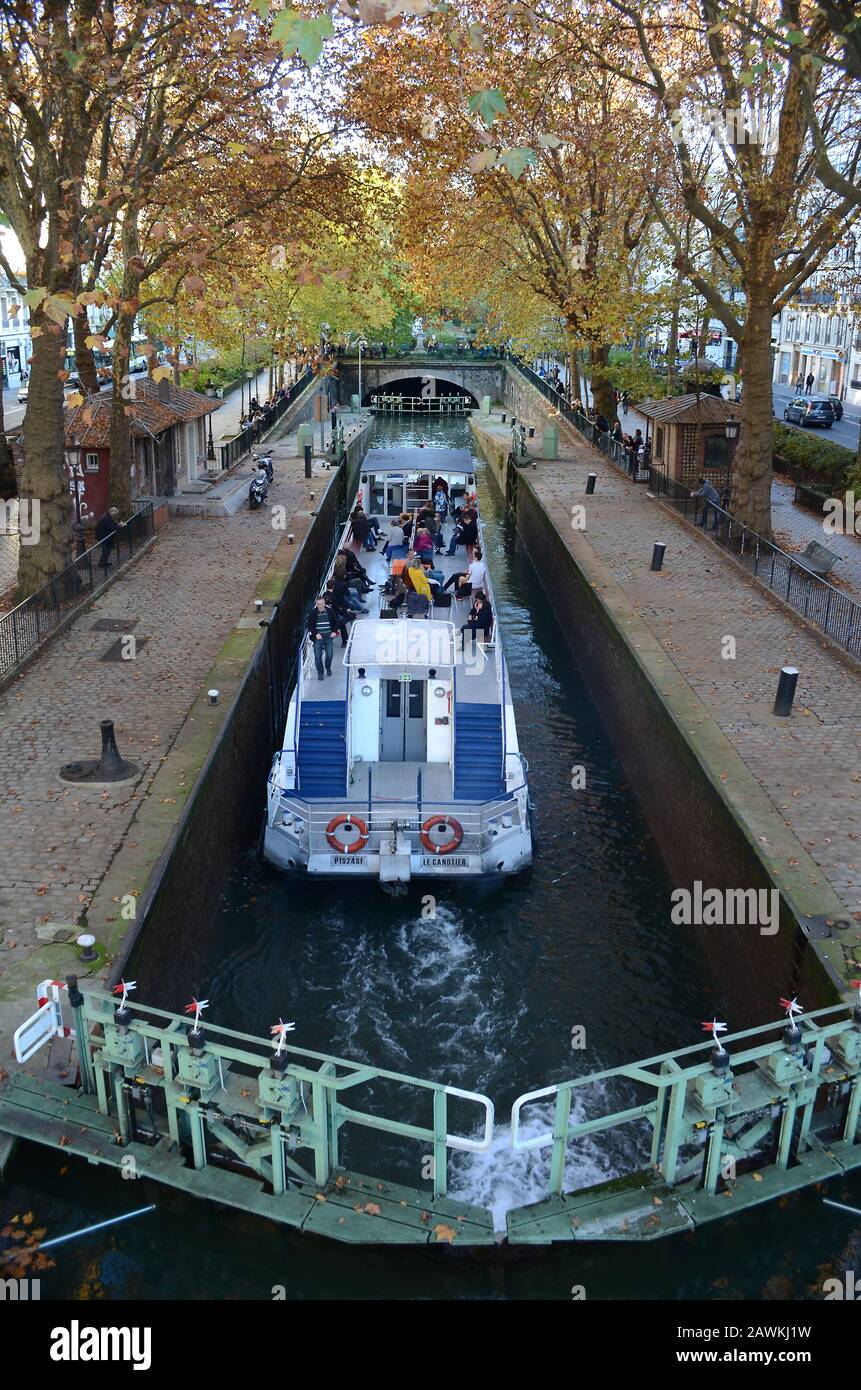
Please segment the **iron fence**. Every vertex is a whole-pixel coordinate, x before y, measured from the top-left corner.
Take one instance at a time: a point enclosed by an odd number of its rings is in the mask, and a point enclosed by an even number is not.
[[[235,437],[219,447],[221,470],[229,469],[247,454],[260,442],[282,418],[315,375],[310,366],[297,381],[287,389],[285,395],[266,411],[255,419],[254,423],[241,430]]]
[[[563,419],[572,426],[592,445],[635,482],[647,482],[649,478],[649,464],[647,458],[641,463],[638,458],[638,450],[627,448],[621,441],[615,440],[608,431],[601,430],[583,412],[576,409],[561,392],[524,362],[511,357],[511,366],[550,401]]]
[[[136,552],[154,532],[153,503],[147,502],[139,507],[113,536],[109,556],[102,541],[82,553],[47,584],[7,613],[0,615],[0,678],[5,677],[23,661],[53,632],[72,610],[92,594],[107,576],[111,557],[115,556],[117,567]]]
[[[693,495],[688,488],[669,477],[659,468],[652,466],[649,471],[649,490],[666,502],[693,524],[704,527],[712,540],[740,560],[758,580],[808,620],[815,623],[838,644],[853,655],[861,656],[861,605],[806,567],[798,558],[784,551],[732,516],[727,510]]]

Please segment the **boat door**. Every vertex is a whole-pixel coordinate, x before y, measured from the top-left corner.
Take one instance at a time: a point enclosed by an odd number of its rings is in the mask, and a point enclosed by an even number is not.
[[[381,761],[410,762],[424,762],[426,757],[426,719],[425,682],[421,680],[402,681],[398,679],[386,679],[384,684],[381,756]]]
[[[390,517],[398,517],[404,510],[403,496],[404,490],[404,481],[402,476],[393,475],[385,479],[385,516]]]

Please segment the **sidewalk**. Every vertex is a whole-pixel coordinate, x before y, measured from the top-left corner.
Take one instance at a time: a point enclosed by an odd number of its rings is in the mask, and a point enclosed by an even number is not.
[[[774,812],[810,855],[805,884],[828,882],[854,923],[861,923],[861,730],[858,723],[860,678],[809,629],[773,603],[752,579],[746,578],[709,540],[649,496],[645,485],[632,483],[586,443],[561,440],[559,461],[540,461],[528,473],[529,481],[575,558],[581,546],[596,556],[683,679],[684,689],[693,692],[769,799]],[[777,719],[771,713],[779,670],[786,663],[801,670],[794,714],[790,719]],[[785,883],[806,871],[800,855],[776,868]],[[663,571],[653,574],[648,566],[655,540],[668,545]],[[497,416],[479,424],[508,445],[508,431]],[[574,503],[586,505],[586,530],[572,531],[571,508]],[[736,659],[722,658],[725,635],[736,638]],[[584,494],[588,471],[599,474],[594,497]],[[733,772],[721,773],[721,780],[732,796]],[[861,969],[861,955],[848,965]]]
[[[253,606],[255,590],[285,533],[272,527],[270,505],[284,505],[297,549],[312,520],[310,491],[320,495],[331,475],[315,463],[315,480],[305,480],[293,432],[274,445],[275,477],[266,508],[252,512],[244,508],[229,518],[175,518],[147,553],[0,695],[0,840],[3,870],[0,879],[0,1067],[8,1064],[12,1030],[25,1018],[37,982],[73,969],[74,922],[88,904],[121,846],[135,843],[129,830],[193,705],[222,646],[237,627],[258,628]],[[120,753],[140,766],[140,778],[115,788],[71,786],[60,781],[59,768],[69,761],[99,755],[99,720],[114,719]],[[127,632],[137,640],[135,660],[107,660],[107,651]],[[188,789],[180,785],[175,805],[165,808],[174,821]],[[103,619],[116,620],[118,629],[96,630]]]
[[[812,540],[824,545],[840,557],[839,561],[829,579],[845,591],[861,598],[861,537],[828,533],[823,530],[821,515],[794,502],[794,484],[776,478],[772,485],[772,521],[776,542],[781,548],[791,552],[802,552]],[[618,417],[624,432],[633,435],[638,427],[646,435],[646,421],[631,404],[626,415],[620,413]],[[653,433],[653,422],[649,420],[649,439]]]

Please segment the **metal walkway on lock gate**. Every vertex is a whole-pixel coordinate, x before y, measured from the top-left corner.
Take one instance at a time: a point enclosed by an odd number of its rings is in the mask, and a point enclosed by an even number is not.
[[[482,1094],[295,1047],[286,1041],[287,1025],[274,1025],[275,1041],[203,1023],[196,1000],[194,1021],[84,987],[73,978],[40,984],[37,1012],[16,1031],[16,1056],[24,1064],[57,1035],[73,1036],[80,1075],[70,1087],[23,1069],[12,1076],[0,1096],[0,1133],[49,1145],[159,1182],[302,1229],[352,1243],[492,1245],[502,1240],[489,1210],[447,1196],[449,1151],[486,1152],[493,1139],[494,1104]],[[579,1240],[650,1240],[694,1227],[861,1167],[858,1125],[861,1102],[861,1007],[839,1004],[801,1017],[787,1028],[784,1020],[730,1036],[721,1045],[708,1042],[529,1092],[512,1105],[510,1142],[515,1151],[549,1151],[549,1178],[543,1199],[507,1212],[507,1243],[537,1245]],[[415,1169],[430,1172],[429,1187],[406,1186],[348,1170],[339,1164],[339,1133],[351,1124],[421,1146]],[[579,1141],[629,1125],[643,1166],[589,1188],[576,1187]],[[428,1124],[393,1119],[386,1110],[405,1087],[428,1096]],[[552,1126],[536,1134],[526,1131],[524,1111],[535,1105],[553,1109]],[[449,1132],[451,1106],[465,1115],[478,1106],[477,1133]],[[369,1109],[345,1104],[345,1095],[369,1086]]]

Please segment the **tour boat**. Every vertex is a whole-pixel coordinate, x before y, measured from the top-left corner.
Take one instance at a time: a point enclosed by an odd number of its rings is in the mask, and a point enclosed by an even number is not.
[[[264,856],[283,871],[329,878],[373,878],[394,890],[414,879],[473,879],[516,874],[532,862],[532,837],[526,761],[519,750],[512,700],[489,574],[483,586],[495,623],[489,634],[461,633],[474,598],[439,584],[424,615],[406,616],[407,600],[394,610],[384,590],[407,547],[384,554],[382,547],[402,515],[414,522],[422,508],[443,490],[449,499],[441,552],[431,558],[446,580],[469,567],[463,545],[448,556],[455,508],[474,507],[481,544],[473,458],[466,449],[419,447],[371,448],[363,461],[356,501],[379,525],[381,540],[375,552],[356,547],[349,520],[338,543],[355,554],[375,588],[361,596],[370,611],[353,619],[346,648],[335,633],[332,673],[319,680],[310,639],[304,639],[283,739],[269,774]]]

